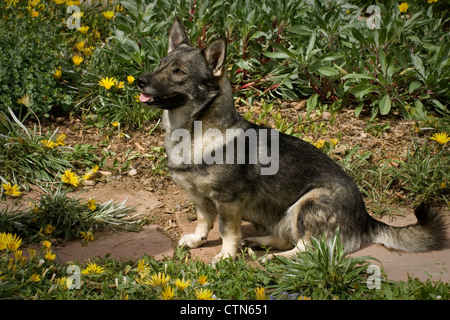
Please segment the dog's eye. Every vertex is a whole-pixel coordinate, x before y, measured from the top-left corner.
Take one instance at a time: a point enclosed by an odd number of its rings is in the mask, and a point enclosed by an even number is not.
[[[185,71],[179,68],[176,68],[174,72],[179,75],[186,75],[186,73],[184,72]]]

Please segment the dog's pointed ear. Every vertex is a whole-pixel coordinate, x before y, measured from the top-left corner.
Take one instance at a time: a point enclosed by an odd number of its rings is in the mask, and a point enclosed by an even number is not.
[[[182,44],[188,44],[188,39],[186,35],[180,20],[178,17],[175,17],[174,21],[169,33],[169,46],[168,51],[169,53],[175,49]]]
[[[202,50],[202,52],[211,71],[216,78],[222,76],[225,64],[226,58],[226,52],[227,42],[226,38],[220,38],[212,43],[208,46]]]

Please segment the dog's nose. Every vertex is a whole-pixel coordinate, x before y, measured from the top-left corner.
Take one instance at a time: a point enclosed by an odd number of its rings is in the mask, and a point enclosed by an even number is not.
[[[148,83],[148,81],[146,77],[144,76],[140,76],[139,78],[138,76],[137,83],[138,87],[141,88],[145,87]]]

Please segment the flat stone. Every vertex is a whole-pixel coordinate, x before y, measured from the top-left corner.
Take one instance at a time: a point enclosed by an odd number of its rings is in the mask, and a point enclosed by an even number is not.
[[[89,241],[86,246],[82,246],[81,241],[72,242],[63,246],[55,247],[54,250],[61,262],[66,262],[70,261],[77,262],[82,262],[91,258],[102,258],[109,254],[111,258],[122,260],[132,259],[135,260],[140,258],[144,255],[152,256],[156,259],[160,259],[164,256],[173,256],[173,250],[171,244],[171,239],[158,231],[156,225],[150,225],[142,228],[141,232],[125,232],[117,233],[111,232],[99,233],[99,236],[94,233],[95,241]]]

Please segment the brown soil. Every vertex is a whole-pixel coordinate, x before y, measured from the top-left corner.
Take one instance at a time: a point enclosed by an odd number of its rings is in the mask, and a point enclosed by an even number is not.
[[[159,164],[158,151],[152,148],[163,146],[163,133],[161,126],[155,129],[152,135],[148,134],[157,123],[152,123],[140,131],[133,131],[126,128],[122,130],[128,137],[118,138],[116,128],[109,130],[87,127],[78,119],[55,119],[54,123],[48,125],[52,131],[59,127],[59,132],[67,134],[66,142],[69,147],[78,144],[90,144],[98,147],[97,153],[106,152],[117,156],[110,157],[95,184],[82,187],[85,191],[79,197],[95,197],[100,203],[111,199],[117,202],[127,199],[127,205],[148,216],[150,223],[139,232],[100,232],[94,234],[95,240],[84,246],[78,241],[60,245],[56,251],[62,261],[81,261],[94,257],[103,257],[108,254],[115,258],[127,258],[136,259],[145,254],[160,258],[164,255],[171,256],[181,235],[192,232],[196,225],[194,207],[182,189],[173,182],[168,173],[155,174]],[[385,119],[382,123],[389,123],[390,129],[379,132],[367,130],[367,117],[354,118],[353,111],[340,111],[331,126],[332,116],[328,111],[319,116],[313,115],[310,122],[328,122],[328,131],[324,134],[320,130],[315,133],[307,134],[304,138],[314,141],[321,139],[327,140],[341,136],[333,157],[339,157],[348,149],[360,144],[362,152],[369,150],[373,153],[372,160],[376,164],[380,159],[395,158],[405,158],[408,147],[413,146],[412,135],[419,139],[423,139],[414,134],[414,123],[397,118]],[[424,253],[405,253],[390,251],[379,245],[371,245],[353,254],[362,256],[370,255],[378,259],[385,269],[390,280],[406,280],[408,274],[424,280],[432,276],[432,280],[450,281],[450,275],[447,270],[450,264],[450,241],[446,241],[443,250]],[[208,262],[220,251],[221,241],[216,224],[210,235],[207,243],[201,248],[191,250],[191,254],[201,258]],[[278,112],[291,121],[296,121],[298,114],[305,116],[304,102],[287,104],[281,108],[275,106],[273,112]],[[403,215],[382,218],[387,222],[398,225],[404,225],[415,222],[412,209],[403,207],[397,207]],[[22,205],[26,205],[30,198],[38,199],[39,195],[38,187],[21,198]],[[111,169],[114,157],[122,164],[129,160],[129,166],[124,170]],[[243,223],[243,235],[250,235],[256,233],[251,224]],[[0,204],[0,209],[12,204],[8,201]],[[446,219],[450,224],[450,212],[445,210]],[[400,192],[392,195],[392,197],[405,198]],[[239,111],[243,114],[249,110],[245,107],[240,107]],[[257,106],[253,112],[257,114],[261,111]],[[109,144],[103,143],[109,134]]]

